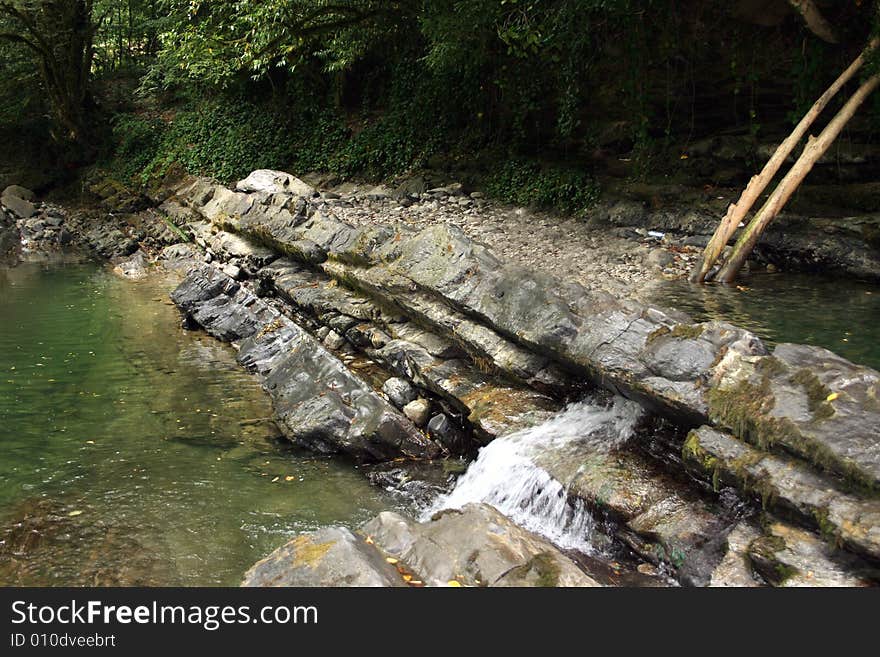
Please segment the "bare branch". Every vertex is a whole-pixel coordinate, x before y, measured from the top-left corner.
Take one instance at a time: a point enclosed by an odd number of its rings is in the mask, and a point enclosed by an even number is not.
[[[823,16],[813,0],[789,0],[789,4],[801,15],[808,29],[816,36],[826,42],[835,44],[839,42],[835,34],[833,29]]]

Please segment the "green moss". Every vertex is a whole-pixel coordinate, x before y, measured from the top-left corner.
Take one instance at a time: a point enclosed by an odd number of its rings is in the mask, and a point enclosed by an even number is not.
[[[756,366],[756,371],[762,375],[771,378],[785,373],[788,368],[777,358],[773,356],[768,356],[759,360]]]
[[[558,586],[561,572],[560,566],[552,554],[548,552],[543,552],[536,555],[524,565],[512,569],[510,573],[515,579],[524,580],[530,579],[530,575],[534,574],[535,585],[539,587],[554,587]]]
[[[704,326],[700,324],[686,324],[682,323],[670,328],[666,326],[662,326],[651,333],[646,340],[646,344],[650,345],[660,338],[668,335],[672,338],[685,339],[696,339],[703,335],[704,330]]]
[[[799,385],[803,387],[807,395],[808,405],[809,409],[813,415],[815,421],[820,421],[828,418],[834,415],[834,410],[830,402],[827,401],[828,396],[833,392],[821,383],[817,376],[812,372],[806,369],[801,369],[790,379],[791,383]]]

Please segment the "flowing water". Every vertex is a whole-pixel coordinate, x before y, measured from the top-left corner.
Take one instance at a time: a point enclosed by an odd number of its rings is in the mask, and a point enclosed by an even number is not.
[[[806,343],[825,347],[854,362],[880,369],[880,286],[851,279],[836,279],[823,276],[798,273],[759,273],[745,277],[735,286],[711,285],[701,286],[682,281],[670,281],[659,286],[651,301],[661,306],[674,307],[689,313],[697,320],[721,319],[753,331],[770,345],[782,342]]]
[[[169,280],[125,281],[91,263],[55,265],[43,263],[0,269],[0,585],[237,585],[248,567],[284,542],[288,535],[332,523],[355,525],[397,504],[349,464],[291,450],[274,441],[278,431],[269,420],[272,408],[255,380],[236,364],[233,349],[199,333],[182,331],[178,314],[168,300]]]
[[[618,397],[609,405],[590,400],[571,404],[562,412],[540,425],[499,438],[484,447],[450,494],[439,498],[435,506],[426,513],[426,518],[440,510],[450,508],[455,509],[474,502],[489,503],[520,525],[546,537],[561,547],[575,549],[591,555],[604,539],[597,535],[593,518],[580,499],[570,499],[564,486],[535,463],[541,454],[552,453],[577,443],[588,443],[598,449],[612,449],[626,441],[632,434],[642,413],[641,406]]]

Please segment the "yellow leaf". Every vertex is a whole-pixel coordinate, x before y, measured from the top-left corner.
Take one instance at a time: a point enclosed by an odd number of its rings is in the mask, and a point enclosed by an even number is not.
[[[374,544],[374,541],[371,536],[367,536],[364,541],[368,544]]]
[[[833,392],[826,397],[826,401],[830,402],[833,401],[839,397],[839,393],[835,392]]]
[[[292,481],[296,478],[293,476],[288,475],[288,476],[285,477],[285,481],[288,482]]]
[[[393,565],[398,563],[399,560],[395,558],[389,557],[387,559],[386,557],[386,562]]]
[[[682,160],[688,159],[689,156],[686,154],[682,154],[680,157],[681,161]]]
[[[271,480],[271,483],[274,483],[279,481],[280,477],[278,475]]]
[[[405,574],[401,577],[403,577],[404,581],[409,582],[413,579],[412,575],[406,574]]]
[[[86,444],[94,445],[95,443],[95,441],[93,440],[88,440],[87,439]]]
[[[68,515],[70,517],[75,517],[80,515],[84,512],[81,510],[73,510],[75,511],[71,511]]]
[[[446,583],[448,587],[462,587],[462,585],[459,581],[455,580],[450,580]]]

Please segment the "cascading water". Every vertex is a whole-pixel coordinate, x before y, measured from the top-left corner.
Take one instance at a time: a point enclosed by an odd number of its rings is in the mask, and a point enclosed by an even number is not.
[[[537,455],[579,444],[598,449],[610,449],[621,444],[631,436],[642,411],[636,403],[617,397],[610,405],[588,400],[574,403],[543,424],[496,439],[480,451],[479,455],[449,494],[441,497],[425,514],[426,519],[441,509],[458,509],[469,503],[480,502],[491,504],[518,524],[549,539],[561,547],[575,549],[588,553],[596,552],[590,537],[594,534],[594,519],[580,500],[571,500],[563,483],[554,479],[534,462]]]

